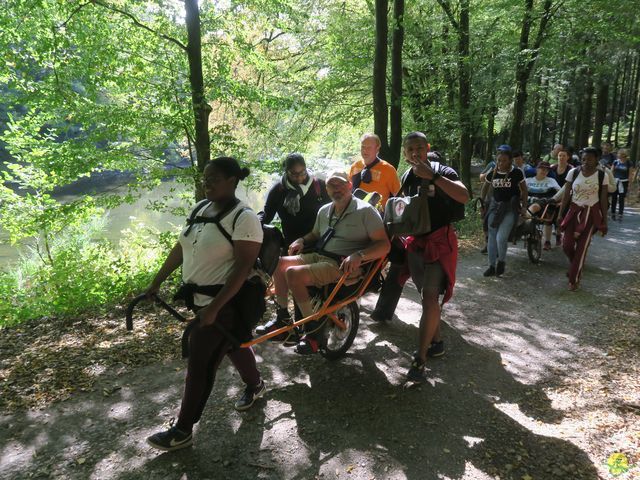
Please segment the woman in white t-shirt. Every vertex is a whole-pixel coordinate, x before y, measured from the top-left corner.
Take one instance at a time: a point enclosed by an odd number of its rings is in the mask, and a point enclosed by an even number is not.
[[[561,228],[564,233],[562,241],[563,249],[570,262],[568,274],[570,291],[576,290],[579,283],[587,252],[593,233],[599,230],[603,236],[607,233],[608,182],[607,175],[597,169],[599,153],[597,149],[590,147],[584,149],[582,153],[582,167],[573,169],[567,176],[564,195],[562,199],[561,212],[565,212],[565,208],[569,203],[569,209],[561,222]]]
[[[253,277],[253,267],[258,256],[263,238],[262,227],[256,214],[236,198],[235,193],[239,181],[247,177],[250,172],[248,168],[241,168],[237,160],[229,157],[220,157],[209,162],[204,170],[203,182],[206,199],[197,204],[185,228],[147,291],[148,295],[156,293],[162,283],[173,271],[182,266],[182,277],[184,284],[179,293],[196,313],[196,319],[187,327],[183,341],[188,342],[188,364],[182,403],[177,422],[168,430],[154,434],[147,439],[150,445],[161,450],[169,451],[187,447],[192,444],[192,428],[199,420],[212,389],[216,371],[225,355],[229,356],[247,385],[244,396],[236,403],[236,410],[246,410],[266,391],[256,366],[255,356],[250,348],[233,348],[231,337],[240,342],[250,339],[252,323],[264,310],[264,285]]]

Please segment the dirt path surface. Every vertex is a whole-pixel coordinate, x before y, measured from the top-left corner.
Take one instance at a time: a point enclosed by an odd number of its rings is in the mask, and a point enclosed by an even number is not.
[[[195,447],[163,455],[147,446],[144,440],[178,411],[185,364],[176,359],[115,374],[104,374],[93,388],[39,410],[17,411],[0,415],[0,478],[183,479],[555,479],[640,478],[640,357],[639,353],[640,210],[634,208],[621,223],[613,223],[608,238],[594,238],[580,291],[566,291],[566,261],[559,248],[544,253],[541,265],[530,265],[521,246],[511,247],[504,278],[482,278],[487,258],[475,252],[460,258],[457,289],[443,316],[447,355],[429,362],[428,384],[408,389],[402,387],[416,339],[420,309],[415,288],[407,288],[393,322],[379,326],[367,317],[377,297],[370,295],[362,299],[360,332],[347,358],[332,363],[320,357],[301,358],[285,347],[272,344],[258,346],[259,365],[269,389],[266,398],[242,415],[232,408],[243,387],[229,363],[224,362],[201,424],[195,428]]]

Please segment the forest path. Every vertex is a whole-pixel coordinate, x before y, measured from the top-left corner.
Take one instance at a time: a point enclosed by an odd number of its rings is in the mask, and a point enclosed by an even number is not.
[[[567,262],[559,248],[544,253],[541,265],[530,265],[522,246],[511,246],[504,278],[482,278],[487,258],[475,252],[460,258],[455,298],[444,310],[446,355],[429,362],[428,383],[414,388],[401,387],[416,343],[420,307],[414,287],[407,287],[394,321],[380,326],[368,318],[376,295],[363,297],[360,332],[347,358],[332,363],[319,356],[306,358],[274,343],[257,347],[260,369],[268,385],[267,397],[243,415],[233,410],[233,402],[242,392],[242,384],[228,361],[223,364],[200,426],[196,426],[194,448],[162,455],[146,445],[145,439],[178,411],[183,381],[185,362],[173,360],[101,379],[100,387],[43,409],[0,415],[0,478],[155,479],[490,479],[581,479],[614,478],[607,463],[612,454],[621,453],[632,468],[617,479],[638,478],[640,458],[638,311],[640,268],[640,209],[630,209],[623,222],[611,222],[610,235],[593,239],[580,291],[568,292],[565,274]]]

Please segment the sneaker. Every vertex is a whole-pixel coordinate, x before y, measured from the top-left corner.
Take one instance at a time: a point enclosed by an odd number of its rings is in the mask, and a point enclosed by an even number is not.
[[[616,214],[615,213],[611,213],[611,219],[613,220],[617,220]]]
[[[487,277],[494,276],[496,273],[495,267],[493,266],[489,266],[489,267],[483,274],[483,276]]]
[[[240,411],[245,411],[252,407],[256,400],[264,396],[266,391],[266,387],[265,383],[262,379],[259,384],[255,387],[251,387],[247,386],[241,398],[236,402],[234,406],[235,410]]]
[[[432,342],[429,347],[427,352],[427,356],[433,358],[442,356],[445,352],[444,343],[442,340],[438,342]]]
[[[422,361],[419,357],[415,356],[413,360],[410,368],[407,374],[407,381],[417,383],[426,381],[424,373],[426,362]]]
[[[276,312],[276,317],[263,325],[256,327],[255,331],[257,336],[262,336],[293,323],[287,308],[279,307]],[[271,338],[270,340],[279,341],[287,339],[289,335],[287,332],[281,334]]]
[[[551,242],[549,241],[545,241],[543,249],[546,251],[551,250]]]
[[[168,430],[157,433],[147,438],[147,443],[154,448],[164,451],[172,451],[188,447],[193,444],[191,432],[187,433],[180,430],[175,426],[171,426]]]
[[[495,274],[496,272],[496,276],[501,276],[505,271],[505,262],[499,261],[498,260]]]
[[[489,253],[488,252],[487,246],[484,246],[480,252],[480,253],[485,255]]]

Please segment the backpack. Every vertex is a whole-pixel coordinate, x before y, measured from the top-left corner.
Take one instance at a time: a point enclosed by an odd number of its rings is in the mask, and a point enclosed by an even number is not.
[[[270,277],[276,269],[284,243],[283,235],[277,227],[270,225],[262,225],[263,237],[263,241],[254,268],[260,273],[266,274]],[[195,207],[187,221],[188,227],[184,234],[187,237],[193,225],[200,223],[214,223],[229,243],[233,246],[232,236],[220,223],[227,214],[236,207],[238,202],[236,202],[219,213],[214,217],[202,217],[197,215],[197,213],[207,207],[211,202],[205,199],[198,203]],[[246,211],[252,211],[247,206],[237,211],[232,221],[232,234],[235,229],[237,221],[241,214]]]

